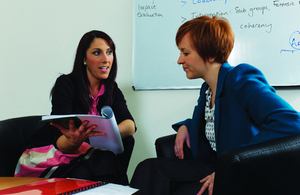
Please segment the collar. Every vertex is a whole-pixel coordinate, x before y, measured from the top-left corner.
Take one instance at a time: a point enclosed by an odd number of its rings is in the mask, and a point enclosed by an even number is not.
[[[223,91],[223,89],[225,82],[224,82],[226,78],[226,77],[230,71],[230,70],[234,68],[228,63],[223,63],[220,68],[218,76],[217,88],[216,93],[216,99],[220,96]]]

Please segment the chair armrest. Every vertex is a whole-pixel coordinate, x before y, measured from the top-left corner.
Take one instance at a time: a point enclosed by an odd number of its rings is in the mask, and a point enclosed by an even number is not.
[[[223,153],[218,159],[216,167],[214,187],[214,195],[222,194],[223,195],[229,195],[241,194],[245,195],[250,194],[298,194],[300,190],[300,186],[298,182],[300,181],[300,134],[272,140],[262,143],[240,148]]]
[[[157,140],[156,138],[155,145],[157,157],[172,158],[176,158],[176,156],[174,152],[174,146],[176,135],[177,134],[174,134],[170,135],[158,138]]]
[[[172,158],[177,158],[174,151],[174,147],[176,136],[176,134],[171,134],[173,135],[169,135],[161,137],[157,139],[156,138],[155,145],[157,157]],[[184,158],[187,159],[193,159],[193,157],[190,148],[189,149],[185,143],[184,145]]]

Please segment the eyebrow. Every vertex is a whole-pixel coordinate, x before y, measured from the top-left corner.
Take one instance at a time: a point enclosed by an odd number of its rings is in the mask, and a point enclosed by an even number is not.
[[[185,48],[177,48],[181,51],[184,51],[185,50],[189,51],[189,49]]]
[[[101,50],[103,49],[97,48],[93,48],[93,50]],[[106,50],[112,50],[109,46]]]

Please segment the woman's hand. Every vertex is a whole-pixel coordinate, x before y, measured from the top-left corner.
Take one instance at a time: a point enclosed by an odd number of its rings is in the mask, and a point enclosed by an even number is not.
[[[105,135],[105,133],[103,132],[97,132],[93,131],[96,127],[96,125],[94,125],[88,126],[89,121],[84,121],[78,129],[75,125],[74,120],[69,120],[69,129],[64,128],[60,123],[55,123],[53,122],[50,124],[56,127],[61,131],[63,135],[57,140],[57,146],[62,152],[67,153],[74,153],[87,138],[94,136]]]
[[[185,125],[181,125],[177,132],[177,136],[176,136],[174,148],[175,154],[179,159],[183,159],[184,157],[184,155],[183,148],[185,141],[187,145],[190,149],[190,146],[189,135],[187,127]]]
[[[203,183],[203,185],[201,189],[200,190],[197,195],[202,195],[204,191],[208,188],[209,195],[212,195],[213,193],[214,180],[215,176],[215,172],[213,173],[210,175],[209,175],[201,180],[200,179],[200,183]]]

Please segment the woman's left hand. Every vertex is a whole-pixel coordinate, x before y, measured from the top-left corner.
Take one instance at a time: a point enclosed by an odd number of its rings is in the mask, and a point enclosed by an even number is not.
[[[210,175],[209,175],[201,180],[200,179],[200,183],[203,183],[203,185],[201,189],[200,190],[197,195],[202,195],[204,191],[208,188],[209,195],[212,195],[213,193],[214,180],[215,176],[215,172],[213,173]]]

